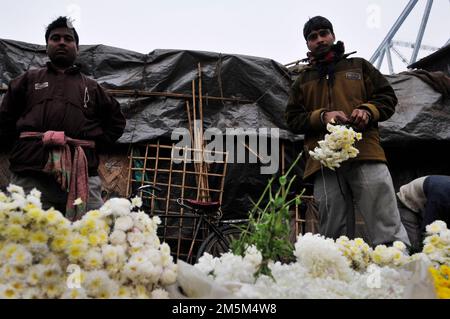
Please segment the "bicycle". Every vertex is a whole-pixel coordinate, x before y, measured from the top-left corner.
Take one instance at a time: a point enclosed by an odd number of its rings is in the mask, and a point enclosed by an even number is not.
[[[223,215],[220,209],[220,202],[202,202],[190,199],[185,200],[189,205],[185,204],[183,198],[178,198],[177,202],[180,206],[189,210],[194,214],[190,215],[186,214],[180,217],[193,217],[199,219],[197,224],[188,254],[188,263],[192,259],[194,244],[200,230],[205,223],[207,225],[209,234],[202,242],[196,254],[196,262],[204,253],[208,253],[215,257],[220,257],[220,255],[229,251],[232,240],[240,237],[242,230],[234,226],[239,224],[248,223],[249,219],[235,219],[223,220],[221,219]]]
[[[186,199],[178,198],[176,201],[179,206],[189,210],[190,213],[178,214],[160,214],[154,213],[159,211],[156,205],[156,201],[151,205],[143,205],[142,209],[151,216],[158,216],[161,218],[179,218],[196,219],[197,221],[192,240],[189,247],[187,258],[187,262],[193,263],[194,248],[201,229],[207,229],[208,234],[202,241],[195,256],[195,262],[206,252],[215,257],[220,257],[221,254],[228,252],[233,239],[237,239],[241,234],[241,230],[234,226],[240,224],[247,223],[249,219],[238,219],[222,220],[223,215],[220,206],[220,202],[202,202],[190,199]],[[129,200],[138,195],[141,199],[157,199],[156,193],[162,191],[157,187],[149,184],[138,187],[129,197]]]

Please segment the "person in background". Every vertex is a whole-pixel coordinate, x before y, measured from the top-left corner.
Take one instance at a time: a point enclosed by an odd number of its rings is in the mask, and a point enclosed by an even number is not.
[[[118,102],[112,97],[96,82],[80,72],[80,65],[75,63],[79,50],[79,36],[68,17],[59,17],[48,25],[45,34],[47,55],[50,60],[44,68],[30,70],[12,81],[0,107],[0,141],[12,148],[10,157],[11,183],[23,187],[27,193],[35,187],[42,192],[43,209],[53,207],[61,211],[71,220],[77,220],[88,210],[99,208],[103,203],[101,197],[101,180],[97,172],[99,161],[97,148],[110,146],[122,135],[126,122]]]
[[[422,245],[423,235],[427,226],[437,220],[444,221],[449,227],[450,223],[450,176],[440,175],[430,175],[418,178],[400,187],[399,191],[397,194],[399,211],[404,225],[410,238],[412,247],[417,251],[420,251]]]
[[[386,164],[386,157],[380,142],[378,123],[386,120],[394,114],[397,99],[394,91],[384,76],[367,61],[361,58],[351,58],[346,54],[343,42],[336,40],[332,24],[328,19],[317,15],[305,23],[303,33],[308,49],[308,65],[303,68],[291,88],[285,116],[288,125],[294,133],[305,135],[305,153],[315,148],[327,132],[326,127],[328,123],[351,125],[362,132],[362,140],[354,145],[359,151],[357,158],[346,161],[334,171],[320,166],[320,162],[308,157],[303,178],[314,182],[314,196],[319,208],[319,232],[326,237],[337,238],[343,235],[354,237],[355,208],[361,213],[368,230],[368,240],[372,245],[389,244],[398,241],[410,244],[406,231],[401,222],[395,196],[395,192],[391,176]]]

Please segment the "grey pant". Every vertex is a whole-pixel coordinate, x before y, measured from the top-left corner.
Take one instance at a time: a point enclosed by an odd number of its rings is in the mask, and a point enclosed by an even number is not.
[[[43,209],[48,209],[53,207],[63,213],[65,213],[67,198],[67,193],[62,190],[60,186],[53,177],[43,174],[21,174],[11,173],[11,183],[22,187],[27,194],[29,192],[34,188],[38,189],[41,193],[41,201],[43,205]],[[100,208],[103,204],[103,201],[101,197],[101,180],[99,176],[92,176],[88,178],[89,195],[87,205],[87,211]]]
[[[319,206],[319,230],[322,235],[335,239],[342,235],[354,237],[355,217],[355,208],[361,213],[368,232],[370,245],[388,244],[398,240],[410,246],[410,242],[405,229],[401,222],[396,200],[392,179],[388,169],[384,163],[360,162],[344,162],[341,167],[334,171],[325,168],[316,174],[314,184],[314,196]]]

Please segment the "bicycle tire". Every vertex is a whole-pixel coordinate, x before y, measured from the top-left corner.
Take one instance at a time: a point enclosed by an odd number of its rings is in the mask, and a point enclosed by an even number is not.
[[[203,241],[198,250],[196,257],[197,263],[199,259],[205,252],[210,254],[214,257],[220,257],[220,255],[229,251],[231,240],[239,238],[242,232],[240,229],[233,227],[226,226],[219,229],[223,235],[228,241],[228,243],[225,242],[213,232]]]

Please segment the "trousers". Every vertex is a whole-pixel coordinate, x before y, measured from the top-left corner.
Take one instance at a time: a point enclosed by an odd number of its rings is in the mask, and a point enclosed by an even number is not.
[[[34,188],[38,189],[41,193],[41,200],[43,209],[48,209],[52,207],[63,213],[65,213],[67,198],[67,192],[65,192],[57,182],[54,177],[43,173],[30,173],[32,174],[22,173],[19,174],[12,172],[10,181],[11,183],[22,187],[27,194],[29,192]],[[101,180],[99,176],[90,176],[88,179],[89,195],[87,205],[87,211],[97,209],[103,205],[103,201],[101,197]]]
[[[401,221],[397,205],[396,197],[391,176],[385,163],[377,162],[365,162],[353,161],[344,163],[334,171],[325,168],[316,173],[314,181],[314,196],[319,208],[319,232],[324,236],[335,239],[343,235],[353,238],[355,230],[355,209],[361,213],[368,232],[367,242],[373,246],[381,244],[390,244],[395,241],[401,241],[406,244],[411,245],[404,226]]]

